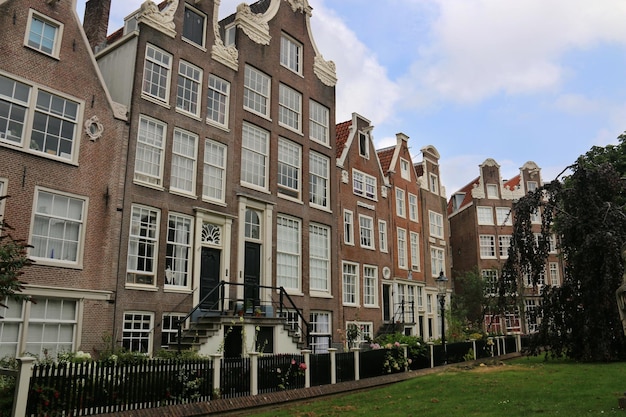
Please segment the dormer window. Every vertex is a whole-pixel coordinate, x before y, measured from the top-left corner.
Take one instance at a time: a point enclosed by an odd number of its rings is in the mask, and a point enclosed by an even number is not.
[[[496,199],[499,197],[498,194],[498,186],[495,184],[487,184],[487,197],[490,199]]]
[[[368,135],[362,132],[359,132],[359,154],[365,158],[369,158],[369,146]]]
[[[401,158],[400,161],[401,176],[404,180],[410,181],[410,179],[409,162],[406,160]]]
[[[183,38],[200,47],[204,47],[205,32],[206,24],[206,17],[198,11],[186,6],[185,9],[183,27]]]

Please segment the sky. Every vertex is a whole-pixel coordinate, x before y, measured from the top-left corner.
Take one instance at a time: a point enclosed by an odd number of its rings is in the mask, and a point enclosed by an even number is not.
[[[314,41],[324,58],[336,62],[338,81],[336,88],[336,123],[350,120],[354,111],[372,122],[375,147],[380,148],[396,144],[396,132],[407,134],[414,163],[422,160],[420,148],[433,144],[440,153],[440,176],[449,197],[479,175],[479,166],[489,157],[499,163],[503,180],[512,178],[527,161],[534,161],[542,170],[542,181],[551,181],[591,147],[617,143],[619,135],[626,130],[626,0],[309,0]],[[112,0],[109,33],[122,26],[123,18],[141,6],[142,0]],[[220,19],[234,12],[241,0],[220,0]],[[78,16],[83,17],[84,0],[77,0]]]

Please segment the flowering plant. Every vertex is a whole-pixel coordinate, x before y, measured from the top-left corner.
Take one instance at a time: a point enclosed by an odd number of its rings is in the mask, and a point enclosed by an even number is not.
[[[290,384],[296,381],[294,380],[299,377],[304,376],[307,367],[306,363],[302,362],[298,363],[293,357],[288,366],[285,367],[285,369],[278,367],[276,370],[278,377],[279,382],[278,387],[280,390],[284,390],[289,389]]]

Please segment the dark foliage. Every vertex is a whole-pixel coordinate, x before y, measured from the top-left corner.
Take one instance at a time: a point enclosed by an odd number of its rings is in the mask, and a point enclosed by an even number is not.
[[[27,257],[27,250],[30,246],[25,241],[13,238],[11,234],[12,228],[0,217],[0,307],[5,305],[1,303],[5,298],[22,299],[26,297],[21,292],[24,284],[20,281],[20,277],[23,273],[23,268],[31,264],[31,260]],[[0,197],[0,201],[5,198],[7,197]]]

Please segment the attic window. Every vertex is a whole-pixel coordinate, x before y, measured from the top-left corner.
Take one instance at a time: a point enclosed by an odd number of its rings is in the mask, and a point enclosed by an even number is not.
[[[369,149],[368,138],[367,134],[360,132],[359,133],[359,154],[365,158],[369,158]]]

